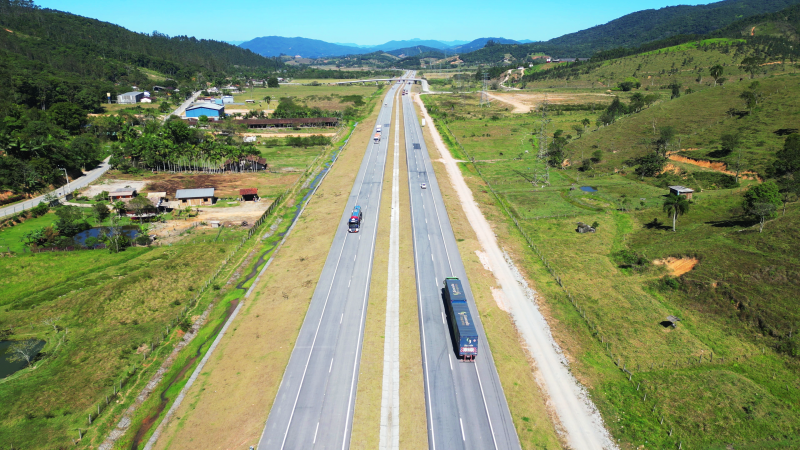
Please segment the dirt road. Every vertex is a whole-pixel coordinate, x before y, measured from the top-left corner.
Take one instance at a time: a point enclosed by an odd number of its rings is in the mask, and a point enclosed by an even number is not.
[[[435,127],[431,126],[430,130],[441,155],[451,182],[457,193],[464,212],[476,234],[495,277],[503,292],[505,302],[528,349],[535,362],[543,384],[542,388],[547,394],[565,433],[566,440],[572,449],[617,449],[616,445],[604,425],[602,417],[585,390],[570,373],[567,361],[551,334],[549,326],[538,308],[534,294],[512,260],[501,250],[491,226],[481,212],[454,159],[442,141]],[[433,123],[418,95],[413,96],[428,123]]]

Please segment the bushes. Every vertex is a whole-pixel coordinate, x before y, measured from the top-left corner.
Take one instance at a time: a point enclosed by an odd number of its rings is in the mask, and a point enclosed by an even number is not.
[[[286,145],[293,147],[305,147],[319,146],[330,145],[332,141],[329,137],[318,135],[315,135],[307,137],[286,137]]]

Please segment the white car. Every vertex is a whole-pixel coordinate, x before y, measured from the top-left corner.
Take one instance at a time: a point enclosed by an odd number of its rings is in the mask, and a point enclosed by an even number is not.
[[[427,184],[425,183],[421,183],[420,187],[422,188],[420,189],[425,189],[427,188]]]

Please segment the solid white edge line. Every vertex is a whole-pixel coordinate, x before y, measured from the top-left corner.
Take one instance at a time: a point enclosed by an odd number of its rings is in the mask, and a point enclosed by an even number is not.
[[[488,403],[485,396],[484,391],[478,370],[477,361],[474,363],[482,398],[494,445],[495,449],[497,450],[497,443],[493,426],[488,408]],[[433,196],[433,192],[431,192],[441,236],[443,245],[444,245],[450,268],[451,274],[453,274],[451,262],[445,239],[441,222],[441,218],[439,214],[435,196]],[[437,190],[441,197],[441,193],[438,189],[438,181],[435,176],[435,171],[433,174]],[[415,133],[417,132],[416,128],[419,126],[418,121],[413,121],[416,125],[412,127]],[[426,168],[427,172],[427,164],[428,160],[423,156],[423,164]],[[463,436],[463,423],[462,425],[462,438]],[[484,332],[484,341],[486,341],[485,334]],[[416,117],[416,111],[414,108],[415,115]],[[431,170],[433,169],[431,164]]]
[[[370,261],[367,276],[367,280],[364,293],[364,299],[362,307],[362,314],[359,334],[354,362],[350,393],[348,401],[348,407],[344,429],[342,445],[342,450],[346,449],[349,434],[348,433],[350,414],[354,400],[356,375],[361,353],[365,319],[371,275],[374,258],[374,251],[377,232],[377,219],[378,215],[376,213],[376,224],[374,228],[373,237],[370,253]],[[377,208],[379,212],[382,199],[383,176],[382,175],[378,193],[379,195]],[[381,173],[385,174],[386,162],[385,157]],[[388,152],[388,139],[387,141],[387,154]]]
[[[288,432],[290,428],[305,378],[310,360],[313,353],[314,347],[327,305],[341,259],[346,242],[347,234],[345,234],[345,238],[339,255],[334,273],[331,279],[331,283],[324,303],[323,308],[310,348],[308,357],[304,369],[303,373],[287,426],[285,430],[281,445],[281,449],[285,448],[285,443],[288,436]],[[363,188],[366,171],[365,171],[360,184],[358,192],[356,196],[355,204],[357,204],[360,193]],[[371,160],[374,146],[370,146],[370,152],[367,161]]]

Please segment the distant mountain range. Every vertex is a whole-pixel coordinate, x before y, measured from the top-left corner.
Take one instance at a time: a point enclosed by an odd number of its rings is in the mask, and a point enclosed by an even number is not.
[[[266,57],[280,56],[281,54],[293,56],[299,55],[305,58],[315,58],[373,53],[377,51],[390,52],[401,50],[417,48],[419,50],[399,53],[414,54],[425,53],[433,49],[456,53],[470,52],[481,48],[490,40],[504,44],[518,44],[522,42],[501,38],[481,38],[471,41],[449,41],[445,42],[434,40],[413,39],[407,40],[393,40],[380,45],[369,46],[353,44],[331,43],[320,40],[297,37],[266,36],[239,43],[240,47],[247,49]]]

